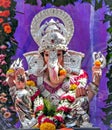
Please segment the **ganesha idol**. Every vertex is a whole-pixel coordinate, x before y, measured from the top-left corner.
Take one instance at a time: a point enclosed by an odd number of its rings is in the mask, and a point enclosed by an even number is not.
[[[101,52],[93,52],[93,61],[94,59],[92,70],[93,76],[92,74],[93,80],[89,83],[87,82],[88,76],[86,72],[81,68],[81,64],[84,57],[83,53],[68,49],[68,45],[73,35],[74,31],[74,27],[73,22],[71,18],[67,13],[59,9],[51,8],[42,11],[37,14],[33,19],[31,25],[31,33],[34,40],[40,48],[36,51],[29,52],[24,54],[25,57],[28,64],[28,69],[29,70],[25,71],[22,65],[22,63],[19,59],[14,62],[7,73],[7,80],[9,84],[10,88],[10,93],[12,97],[15,104],[15,107],[21,122],[23,128],[40,128],[41,130],[48,129],[48,125],[50,128],[50,130],[54,130],[63,126],[71,128],[74,127],[92,127],[92,124],[90,123],[89,110],[89,103],[97,92],[98,92],[98,88],[100,81],[102,69],[105,65],[105,58]]]

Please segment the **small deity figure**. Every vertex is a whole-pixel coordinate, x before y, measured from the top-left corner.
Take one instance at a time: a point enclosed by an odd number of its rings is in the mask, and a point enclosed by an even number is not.
[[[36,51],[29,52],[24,54],[26,58],[28,65],[28,69],[26,72],[23,68],[19,67],[14,71],[15,79],[11,80],[11,75],[8,75],[8,81],[12,98],[14,97],[15,106],[20,117],[20,121],[24,120],[27,122],[31,122],[37,120],[38,127],[41,129],[42,124],[48,122],[53,124],[57,127],[63,123],[67,127],[92,127],[89,116],[88,111],[89,102],[91,101],[95,94],[97,94],[101,76],[101,70],[105,65],[105,59],[103,55],[98,53],[93,53],[94,64],[92,68],[93,78],[92,82],[88,83],[87,81],[88,77],[87,73],[81,68],[81,64],[83,59],[85,55],[83,53],[72,50],[68,50],[68,45],[72,37],[74,32],[74,28],[72,19],[67,13],[59,9],[51,8],[42,11],[35,16],[32,21],[31,26],[31,32],[32,36],[40,48]],[[32,105],[32,110],[35,116],[33,119],[31,115],[32,114],[30,109]],[[30,124],[28,128],[32,127]],[[12,90],[13,87],[16,90]],[[23,124],[23,125],[25,129],[25,124]],[[51,20],[46,20],[48,18]],[[27,79],[26,77],[25,73],[27,75]],[[29,94],[30,100],[28,97]]]

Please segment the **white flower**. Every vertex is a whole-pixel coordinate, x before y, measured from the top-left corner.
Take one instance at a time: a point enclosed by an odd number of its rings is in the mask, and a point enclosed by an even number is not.
[[[79,87],[85,87],[87,83],[87,78],[82,78],[78,80],[80,83],[78,86]]]
[[[44,105],[43,100],[43,98],[38,96],[37,97],[34,102],[34,112],[38,106],[43,105]]]

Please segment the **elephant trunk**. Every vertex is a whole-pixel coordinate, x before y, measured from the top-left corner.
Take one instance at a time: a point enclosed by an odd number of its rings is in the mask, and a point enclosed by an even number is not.
[[[62,77],[59,76],[60,64],[58,62],[57,51],[55,50],[56,51],[52,50],[54,51],[50,51],[49,57],[48,64],[49,78],[51,83],[55,85],[57,85],[63,82],[63,81],[65,77],[66,76],[60,76]]]

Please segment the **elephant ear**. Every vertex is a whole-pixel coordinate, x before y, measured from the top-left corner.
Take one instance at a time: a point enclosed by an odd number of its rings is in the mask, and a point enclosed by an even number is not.
[[[83,59],[85,55],[83,53],[70,50],[68,50],[64,55],[64,68],[70,73],[74,73],[79,74],[80,72],[82,62],[82,58]]]
[[[28,74],[32,74],[36,76],[37,76],[42,69],[43,69],[44,63],[42,55],[36,51],[32,51],[32,52],[25,53],[24,55],[27,61],[28,65]]]

